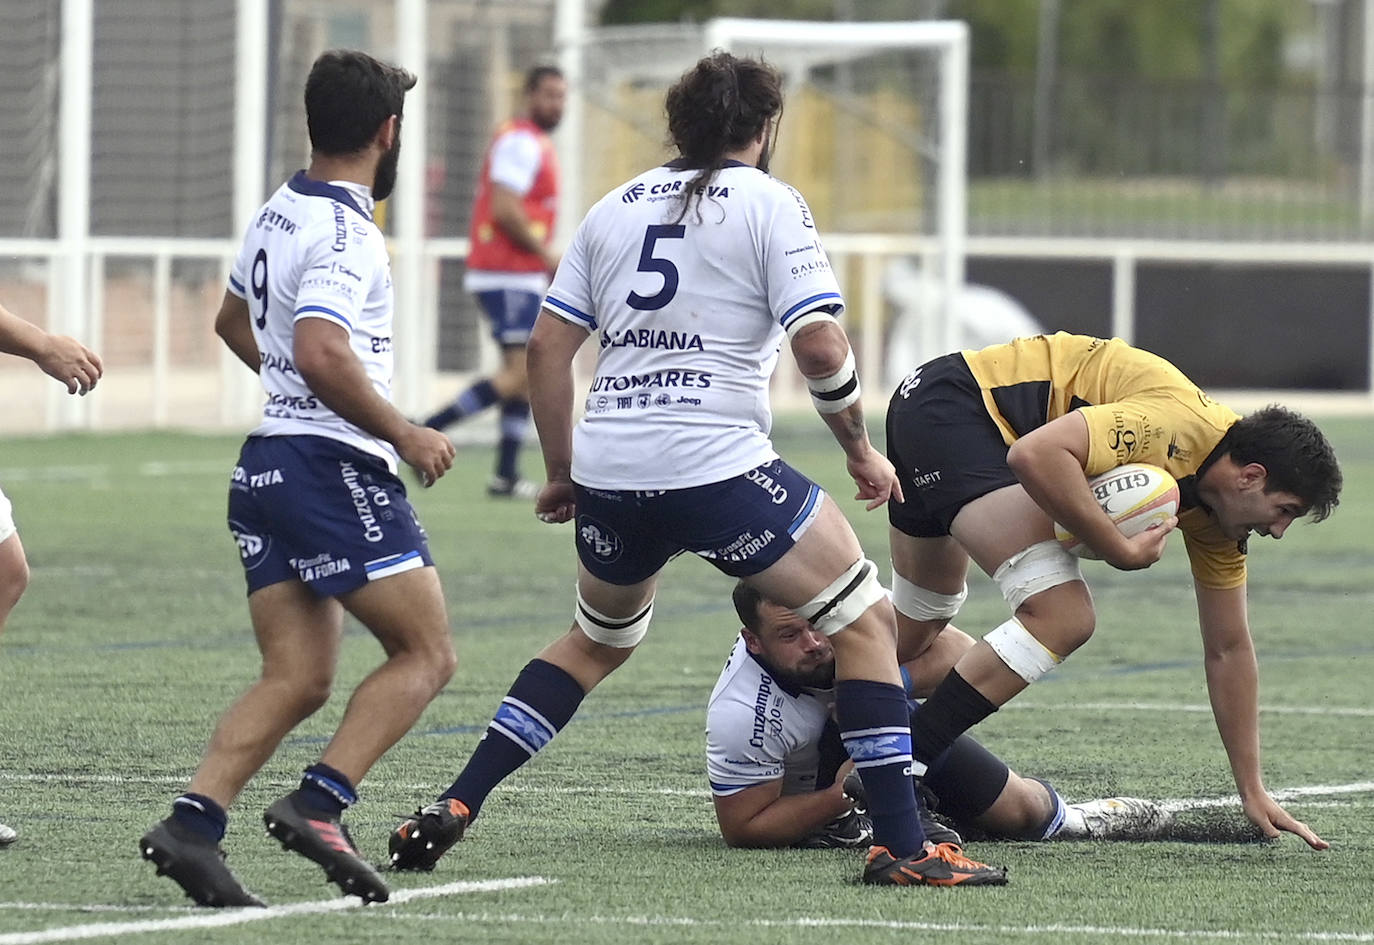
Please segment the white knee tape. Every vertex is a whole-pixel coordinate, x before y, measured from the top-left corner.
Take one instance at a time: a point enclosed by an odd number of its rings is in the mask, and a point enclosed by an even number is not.
[[[1031,545],[1014,555],[997,568],[993,576],[1007,602],[1014,611],[1028,598],[1052,587],[1082,579],[1079,560],[1070,554],[1054,539]]]
[[[870,560],[861,558],[811,601],[799,609],[798,613],[825,635],[832,635],[853,623],[870,607],[882,600],[886,593],[877,578],[877,566]]]
[[[587,604],[579,590],[575,615],[575,621],[589,639],[606,646],[617,648],[628,648],[636,646],[644,637],[651,621],[654,601],[650,600],[638,614],[630,618],[613,618],[598,612]]]
[[[966,583],[959,593],[950,595],[937,593],[905,579],[893,569],[892,597],[895,608],[899,613],[914,620],[927,621],[952,619],[957,613],[969,594]]]
[[[1012,618],[985,635],[982,639],[989,644],[1000,659],[1014,672],[1028,683],[1033,683],[1058,665],[1063,659],[1042,645],[1017,619]]]

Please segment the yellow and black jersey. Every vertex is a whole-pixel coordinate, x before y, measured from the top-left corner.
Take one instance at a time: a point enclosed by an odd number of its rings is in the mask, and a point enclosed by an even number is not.
[[[1008,445],[1037,427],[1077,409],[1087,421],[1090,448],[1085,473],[1092,476],[1125,463],[1144,462],[1164,468],[1179,481],[1185,502],[1179,518],[1195,579],[1206,588],[1232,588],[1245,583],[1245,553],[1235,541],[1224,537],[1210,514],[1192,498],[1194,477],[1239,414],[1212,400],[1167,360],[1118,340],[1061,333],[1024,338],[1006,344],[962,353],[982,392],[984,406]]]

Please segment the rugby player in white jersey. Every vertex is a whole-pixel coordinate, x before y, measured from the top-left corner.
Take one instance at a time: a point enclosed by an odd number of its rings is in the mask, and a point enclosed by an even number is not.
[[[757,589],[740,582],[733,592],[734,606],[743,626],[709,700],[707,719],[707,769],[718,825],[727,844],[738,847],[866,847],[872,830],[851,774],[831,714],[834,692],[834,654],[829,639],[793,611],[764,599]],[[1020,775],[965,733],[933,761],[923,781],[928,803],[961,831],[1014,839],[1149,839],[1161,836],[1172,824],[1172,815],[1159,804],[1142,798],[1114,797],[1066,805],[1048,781]],[[954,628],[946,627],[939,645],[967,650],[974,640]],[[962,838],[937,821],[923,824],[927,835],[962,845]],[[905,667],[917,673],[910,690],[926,696],[936,680],[920,678],[925,664],[914,662]]]
[[[103,373],[103,365],[98,355],[73,338],[48,332],[0,305],[0,352],[25,358],[66,387],[69,393],[84,395],[93,389]],[[0,488],[0,633],[10,614],[27,588],[30,574],[27,558],[14,520],[11,502]],[[18,831],[0,822],[0,847],[18,839]]]
[[[782,104],[779,73],[761,62],[717,52],[690,69],[666,95],[667,125],[680,157],[611,191],[583,219],[555,276],[527,350],[532,404],[548,478],[536,501],[537,517],[551,524],[576,519],[578,595],[573,626],[524,667],[454,785],[392,832],[392,866],[427,870],[460,837],[491,790],[553,738],[596,684],[626,661],[649,628],[658,573],[675,554],[690,550],[805,616],[831,637],[837,658],[836,708],[841,734],[863,778],[876,837],[862,877],[871,884],[1003,885],[1006,873],[965,858],[955,847],[924,842],[910,772],[910,719],[895,657],[895,617],[875,572],[834,500],[779,458],[769,438],[771,419],[767,385],[783,342],[788,342],[819,410],[846,455],[848,470],[869,510],[900,497],[891,465],[869,443],[850,344],[835,317],[844,304],[806,203],[798,192],[767,175],[768,150]],[[573,357],[593,334],[601,349],[583,417],[573,432]]]
[[[317,58],[306,84],[305,104],[312,149],[311,164],[276,191],[248,226],[215,327],[232,352],[260,375],[267,396],[262,422],[246,439],[230,482],[228,522],[242,555],[252,623],[262,657],[262,676],[224,713],[187,790],[140,842],[141,853],[203,906],[263,905],[226,867],[219,847],[227,822],[226,810],[288,732],[329,699],[347,610],[379,640],[388,658],[358,686],[319,762],[307,768],[298,788],[267,807],[263,822],[284,847],[315,861],[343,891],[369,901],[386,901],[390,892],[373,867],[359,855],[340,817],[357,798],[356,785],[381,755],[407,731],[456,668],[444,600],[425,536],[397,475],[398,459],[409,463],[428,485],[450,468],[454,447],[441,433],[409,422],[391,405],[393,293],[384,237],[372,218],[373,206],[394,187],[403,99],[415,76],[359,52],[334,50]]]

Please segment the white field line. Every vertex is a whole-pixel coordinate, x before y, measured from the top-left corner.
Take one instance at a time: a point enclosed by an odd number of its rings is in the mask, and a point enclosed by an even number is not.
[[[38,467],[22,467],[0,468],[0,482],[39,482],[93,480],[107,480],[116,475],[127,475],[129,471],[124,468],[117,469],[106,464],[88,464],[84,465],[58,465]],[[220,474],[227,479],[232,470],[232,460],[165,460],[140,462],[132,468],[133,475],[149,478]]]
[[[173,906],[149,905],[85,904],[31,902],[0,902],[0,910],[17,911],[65,911],[87,913],[105,912],[116,913],[146,913],[150,912],[165,913],[171,912],[200,913],[200,907],[190,905],[177,907]]]
[[[1011,936],[1098,935],[1193,940],[1257,941],[1374,942],[1374,932],[1248,932],[1100,926],[1044,925],[1002,926],[824,918],[801,918],[790,920],[723,921],[688,917],[582,917],[479,913],[432,914],[396,916],[377,906],[361,915],[422,920],[538,924],[574,923],[629,926],[679,926],[706,927],[750,925],[773,928],[872,928],[913,931],[990,932]],[[164,919],[86,924],[21,933],[0,934],[0,945],[26,945],[182,929],[226,926],[287,916],[330,912],[359,907],[362,903],[349,897],[256,909],[229,910]],[[465,892],[478,892],[534,886],[552,882],[539,876],[514,879],[455,883],[421,889],[396,891],[389,902],[395,904]],[[1270,792],[1278,800],[1374,793],[1374,780],[1336,785],[1307,785]],[[0,910],[69,909],[86,912],[143,911],[151,907],[107,905],[68,905],[0,901]],[[1218,798],[1180,798],[1162,802],[1172,810],[1240,805],[1237,796]],[[83,779],[105,783],[179,783],[184,779],[170,776],[131,778],[110,775]],[[545,794],[608,793],[603,787],[562,789],[532,786],[522,790]],[[53,775],[19,775],[0,772],[0,781],[66,781],[70,779]],[[706,791],[653,790],[611,789],[615,793],[642,795],[648,793],[706,796]],[[1335,801],[1312,805],[1327,806]]]
[[[1270,791],[1270,795],[1277,801],[1284,802],[1310,797],[1326,797],[1336,795],[1374,793],[1374,780],[1337,785],[1320,785],[1302,786]],[[1241,806],[1238,794],[1212,798],[1190,798],[1172,799],[1161,801],[1162,806],[1173,811],[1234,806]]]
[[[999,711],[1014,710],[1030,710],[1064,712],[1077,711],[1118,712],[1136,711],[1143,712],[1177,712],[1191,714],[1211,714],[1212,710],[1208,704],[1193,704],[1134,702],[1073,702],[1061,704],[1052,704],[1013,700],[1002,707]],[[1259,707],[1261,714],[1366,717],[1374,717],[1374,708],[1366,707],[1268,705]]]
[[[534,924],[563,926],[574,924],[610,926],[718,928],[732,930],[748,927],[775,929],[874,929],[917,932],[992,933],[1005,937],[1059,937],[1075,935],[1109,936],[1116,938],[1152,938],[1189,941],[1214,940],[1224,941],[1335,942],[1374,943],[1374,932],[1289,932],[1183,929],[1148,927],[1053,924],[1003,925],[821,917],[800,917],[793,919],[708,919],[667,916],[602,916],[534,915],[462,912],[443,914],[405,914],[394,918],[404,920],[459,922],[466,923]]]
[[[169,918],[132,921],[91,923],[19,933],[0,933],[0,945],[38,945],[102,937],[116,937],[177,930],[216,928],[297,916],[362,909],[362,900],[352,897],[338,898],[259,908],[225,909],[207,913]],[[388,905],[458,894],[498,891],[544,885],[554,881],[542,877],[533,876],[497,880],[456,882],[432,887],[395,891]],[[386,906],[373,906],[373,911]]]

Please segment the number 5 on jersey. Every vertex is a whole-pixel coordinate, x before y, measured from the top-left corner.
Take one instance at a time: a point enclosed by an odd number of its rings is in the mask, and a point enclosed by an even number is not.
[[[660,239],[681,239],[685,237],[685,225],[656,224],[648,226],[639,258],[638,271],[656,273],[662,276],[663,282],[661,289],[652,296],[643,296],[632,290],[626,300],[629,307],[643,311],[654,311],[665,307],[675,295],[679,284],[679,274],[677,268],[670,259],[654,255],[656,244]]]

